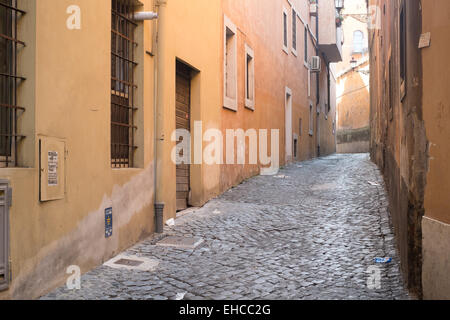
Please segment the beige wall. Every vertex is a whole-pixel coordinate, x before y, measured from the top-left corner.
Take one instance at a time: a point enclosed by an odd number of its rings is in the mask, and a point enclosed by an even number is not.
[[[37,2],[20,0],[18,5],[28,12],[21,20],[23,34],[28,43],[19,62],[21,74],[27,77],[19,99],[28,108],[21,124],[27,136],[22,146],[20,164],[30,168],[0,169],[0,177],[9,179],[13,190],[13,204],[10,210],[12,284],[10,290],[0,296],[32,298],[62,281],[67,267],[72,264],[76,264],[86,271],[151,233],[153,229],[153,211],[152,207],[153,187],[153,142],[151,138],[153,124],[152,99],[152,59],[143,53],[151,47],[150,23],[140,24],[136,34],[141,45],[137,50],[138,59],[145,67],[137,73],[140,126],[137,133],[140,150],[137,155],[138,168],[114,170],[110,166],[110,34],[110,2],[81,0],[77,1],[64,1],[41,0]],[[66,187],[64,199],[47,202],[39,202],[38,141],[47,137],[63,138],[66,146],[65,173]],[[81,30],[67,30],[66,25],[66,8],[73,4],[79,5],[82,11]],[[114,211],[114,231],[112,239],[104,239],[104,209],[111,206]],[[151,10],[151,1],[145,1],[145,7]]]
[[[22,1],[21,5],[30,13],[23,18],[24,34],[36,34],[35,55],[30,59],[24,56],[21,72],[27,77],[26,86],[34,86],[35,98],[31,95],[33,88],[20,96],[28,108],[25,120],[36,128],[23,123],[27,137],[22,148],[22,163],[30,169],[1,169],[0,177],[10,180],[13,191],[13,205],[11,209],[11,254],[13,278],[12,288],[1,296],[22,297],[34,297],[62,281],[65,276],[65,268],[72,264],[80,265],[83,272],[90,269],[153,232],[153,184],[154,178],[153,165],[153,69],[154,59],[144,51],[152,51],[152,22],[139,23],[136,34],[139,45],[136,52],[141,67],[136,68],[138,110],[137,151],[137,168],[125,169],[110,169],[110,36],[110,1],[64,1],[40,0],[34,9],[32,1]],[[194,119],[207,119],[206,126],[219,126],[218,110],[209,106],[219,104],[219,85],[216,75],[220,73],[218,33],[220,25],[219,2],[203,1],[187,2],[174,0],[168,2],[167,37],[178,41],[168,41],[165,55],[166,83],[165,101],[167,101],[165,132],[169,138],[174,126],[175,58],[181,58],[201,71],[194,81],[197,89],[193,111]],[[40,203],[38,191],[38,137],[55,137],[65,140],[67,153],[65,163],[66,192],[63,200]],[[194,178],[193,185],[197,187],[195,197],[199,205],[218,192],[218,168],[199,168],[207,172]],[[74,4],[81,7],[81,30],[66,29],[67,7]],[[175,183],[163,185],[166,205],[166,219],[175,217]],[[114,233],[112,238],[104,239],[104,209],[113,206]],[[175,181],[175,166],[164,166],[165,181]],[[173,144],[168,141],[163,163],[171,163],[170,154]],[[152,1],[144,1],[143,10],[154,10]],[[33,37],[28,42],[31,52],[24,50],[28,56],[33,54]],[[171,28],[178,23],[184,28]],[[206,181],[200,180],[205,176],[210,178]],[[38,18],[34,27],[34,17]]]

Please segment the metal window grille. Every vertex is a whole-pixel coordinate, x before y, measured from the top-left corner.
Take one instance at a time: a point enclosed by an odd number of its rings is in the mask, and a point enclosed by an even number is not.
[[[25,78],[18,75],[18,70],[17,59],[19,47],[24,47],[25,43],[17,38],[18,30],[18,21],[25,12],[17,7],[17,0],[0,0],[0,167],[12,167],[17,166],[17,147],[18,143],[24,136],[18,134],[18,117],[26,110],[22,107],[18,106],[17,91],[19,85]]]
[[[134,32],[137,25],[133,20],[134,6],[134,0],[112,0],[111,64],[111,164],[113,168],[124,168],[133,167],[133,157],[136,147],[134,144],[134,132],[137,128],[134,123],[134,114],[136,110],[134,98],[134,92],[137,86],[134,81],[134,69],[137,64],[135,61],[134,50],[137,44],[134,39]]]

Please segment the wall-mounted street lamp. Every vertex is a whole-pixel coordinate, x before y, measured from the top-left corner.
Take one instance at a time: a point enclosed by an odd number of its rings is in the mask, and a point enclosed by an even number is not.
[[[335,0],[335,5],[336,9],[340,11],[341,10],[344,8],[344,0]]]
[[[142,11],[144,12],[135,12],[133,17],[135,21],[153,20],[158,18],[158,14],[154,12],[148,12]]]
[[[358,62],[352,55],[352,60],[350,62],[351,67],[353,71],[358,72],[365,75],[370,75],[370,70],[356,70]]]
[[[357,65],[357,61],[352,55],[352,61],[351,59],[350,64],[353,70],[355,70],[355,69]]]

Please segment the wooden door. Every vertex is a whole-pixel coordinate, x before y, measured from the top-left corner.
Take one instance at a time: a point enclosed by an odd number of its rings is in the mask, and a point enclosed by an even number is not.
[[[190,86],[190,69],[186,66],[179,62],[177,62],[176,73],[176,128],[188,130],[190,133]],[[190,164],[177,165],[176,172],[176,193],[177,199],[176,203],[177,207],[177,211],[183,210],[187,208],[189,203],[190,185]]]

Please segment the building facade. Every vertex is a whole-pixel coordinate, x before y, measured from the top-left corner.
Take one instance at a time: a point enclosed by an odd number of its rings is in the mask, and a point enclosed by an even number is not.
[[[64,283],[68,266],[76,265],[86,272],[159,229],[162,222],[176,217],[176,212],[190,206],[199,206],[246,178],[259,174],[278,159],[280,165],[335,152],[335,79],[329,63],[341,61],[341,43],[335,20],[335,3],[300,0],[291,1],[227,0],[113,0],[107,1],[69,0],[0,0],[1,117],[0,156],[0,298],[35,298]],[[260,140],[267,129],[267,156],[274,161],[255,160],[251,142]],[[155,12],[159,17],[149,15],[138,16],[136,12]]]
[[[371,78],[371,156],[384,172],[391,202],[391,212],[398,240],[404,274],[410,288],[425,299],[450,299],[449,255],[450,237],[450,222],[449,205],[446,199],[450,182],[447,156],[450,150],[447,143],[450,135],[446,122],[449,118],[448,61],[445,57],[449,45],[447,40],[450,29],[450,2],[442,0],[398,0],[394,1],[370,0],[369,6],[373,19],[369,35]]]
[[[343,49],[343,62],[336,64],[337,83],[337,152],[342,153],[364,153],[369,152],[370,130],[369,126],[370,108],[370,73],[368,44],[367,15],[367,4],[365,0],[360,0],[356,1],[347,1],[342,15],[343,19],[342,26],[345,42]]]

